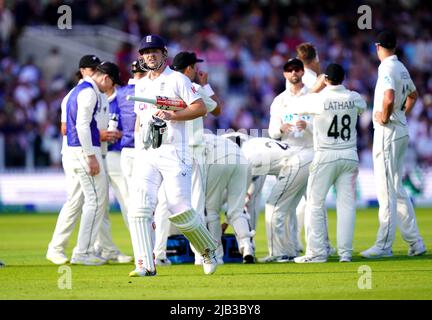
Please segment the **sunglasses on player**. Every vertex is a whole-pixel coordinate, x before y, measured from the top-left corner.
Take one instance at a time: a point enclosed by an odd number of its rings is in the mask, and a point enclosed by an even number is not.
[[[289,73],[293,72],[292,71],[296,72],[300,72],[302,69],[300,67],[296,66],[292,67],[288,67],[285,71]]]

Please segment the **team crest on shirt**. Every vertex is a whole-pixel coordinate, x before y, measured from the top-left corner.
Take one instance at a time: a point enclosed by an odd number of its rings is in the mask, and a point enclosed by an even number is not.
[[[191,86],[191,89],[194,94],[198,93],[197,92],[197,90],[193,87],[195,86]]]
[[[283,118],[283,122],[286,123],[290,123],[294,121],[300,121],[298,120],[308,121],[310,120],[310,116],[306,115],[292,114],[285,114],[285,115]]]

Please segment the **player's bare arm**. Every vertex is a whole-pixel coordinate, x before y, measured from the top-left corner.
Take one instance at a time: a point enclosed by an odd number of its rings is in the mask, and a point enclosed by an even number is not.
[[[64,136],[66,135],[66,131],[67,125],[66,127],[66,122],[61,122],[61,125],[60,130],[62,135]]]
[[[388,123],[391,115],[393,111],[394,103],[394,98],[395,98],[394,94],[394,90],[390,89],[389,89],[384,92],[383,103],[382,112],[376,112],[374,116],[376,121],[381,125],[384,125]]]
[[[110,143],[114,143],[118,139],[117,135],[118,137],[117,131],[119,130],[114,131],[102,130],[100,130],[100,139],[102,142],[105,141]]]
[[[164,120],[183,121],[191,120],[205,115],[207,112],[206,108],[202,99],[198,99],[193,102],[189,107],[183,110],[177,111],[172,111],[158,110],[154,115]]]
[[[407,97],[405,104],[405,112],[408,116],[412,110],[413,106],[414,107],[416,100],[417,102],[418,95],[417,91],[413,91],[415,92],[410,93]]]
[[[310,88],[310,92],[314,93],[318,93],[319,92],[326,86],[325,81],[325,76],[326,75],[322,74],[320,75],[319,75],[315,83],[311,89]]]
[[[199,71],[197,74],[197,80],[199,84],[203,87],[205,87],[207,84],[208,86],[208,73],[207,73],[203,71]],[[212,111],[210,112],[215,116],[219,116],[221,113],[221,103],[219,99],[216,94],[214,94],[209,97],[217,103],[217,104],[216,108]]]

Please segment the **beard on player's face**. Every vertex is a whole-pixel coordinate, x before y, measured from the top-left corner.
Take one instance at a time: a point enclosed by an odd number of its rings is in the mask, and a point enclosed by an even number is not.
[[[302,79],[298,76],[295,75],[293,76],[288,79],[291,84],[298,84],[301,80]]]

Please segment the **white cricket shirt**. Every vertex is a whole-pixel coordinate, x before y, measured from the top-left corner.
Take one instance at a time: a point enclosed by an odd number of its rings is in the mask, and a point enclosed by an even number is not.
[[[390,117],[390,122],[398,125],[405,126],[407,125],[407,120],[405,114],[405,104],[407,96],[416,90],[415,86],[406,67],[399,61],[395,54],[384,59],[381,63],[378,69],[378,77],[375,89],[374,96],[373,114],[378,111],[382,111],[384,92],[389,89],[394,90],[394,106],[393,111]],[[379,125],[373,116],[374,129]]]
[[[171,98],[180,98],[188,105],[201,98],[197,91],[192,85],[191,80],[181,73],[173,70],[166,66],[164,70],[156,79],[150,79],[148,74],[136,82],[135,89],[135,95],[138,96],[148,97],[163,96]],[[182,148],[188,144],[188,136],[186,128],[186,121],[167,121],[167,135],[163,143],[169,144],[173,144],[177,147]],[[141,126],[147,125],[157,110],[156,106],[149,103],[139,102],[135,102],[134,112],[139,116]]]
[[[312,125],[312,117],[309,115],[300,115],[296,112],[292,110],[292,107],[300,103],[299,97],[307,94],[309,89],[305,86],[303,86],[299,93],[295,95],[288,88],[275,98],[270,108],[270,113],[269,134],[272,139],[280,139],[291,146],[311,147],[313,146]],[[306,129],[300,132],[296,130],[283,134],[279,131],[282,124],[288,123],[295,126],[295,125],[298,120],[304,120],[307,124]]]
[[[292,107],[293,111],[300,113],[315,115],[313,119],[314,132],[313,137],[315,151],[351,149],[357,150],[357,138],[356,125],[358,116],[366,107],[366,103],[359,93],[347,89],[342,85],[328,86],[318,93],[312,93],[298,99],[303,101]]]

